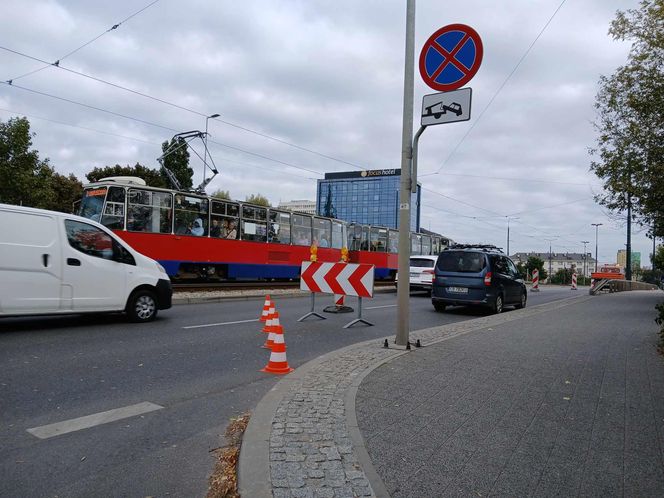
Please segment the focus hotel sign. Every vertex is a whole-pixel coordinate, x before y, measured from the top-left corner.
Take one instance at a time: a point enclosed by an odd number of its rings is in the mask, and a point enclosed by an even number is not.
[[[397,169],[391,169],[371,170],[355,171],[345,172],[325,173],[325,179],[359,178],[381,177],[388,176],[400,176],[401,172],[401,168]]]

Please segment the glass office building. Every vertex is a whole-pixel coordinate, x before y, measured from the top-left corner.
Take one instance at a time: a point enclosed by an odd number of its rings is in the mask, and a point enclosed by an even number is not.
[[[398,229],[399,219],[399,213],[400,169],[389,169],[330,173],[326,173],[324,179],[318,180],[316,205],[318,214],[357,223],[383,226]],[[419,231],[420,225],[420,209],[421,187],[418,183],[417,193],[411,195],[411,231]]]

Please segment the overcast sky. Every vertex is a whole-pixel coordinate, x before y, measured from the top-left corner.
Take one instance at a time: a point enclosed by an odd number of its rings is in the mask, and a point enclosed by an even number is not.
[[[395,0],[279,1],[160,0],[63,60],[59,65],[174,104],[168,105],[52,66],[25,77],[19,77],[44,65],[5,49],[53,63],[149,4],[150,0],[116,2],[4,0],[0,26],[0,81],[14,79],[13,86],[0,85],[0,119],[27,115],[36,134],[34,145],[61,174],[73,173],[82,180],[92,167],[139,163],[156,168],[161,142],[178,132],[205,128],[207,114],[220,113],[220,120],[209,120],[210,150],[220,172],[207,190],[227,189],[235,199],[255,193],[266,195],[273,204],[292,199],[315,199],[316,181],[326,172],[400,167],[401,151],[406,4]],[[483,38],[484,63],[467,86],[473,87],[472,120],[427,128],[420,141],[419,168],[423,188],[422,226],[463,242],[484,242],[506,247],[508,215],[510,220],[510,252],[541,251],[582,252],[584,239],[594,255],[595,229],[590,224],[599,222],[599,262],[615,262],[617,250],[625,247],[626,229],[593,202],[593,194],[600,191],[600,181],[589,172],[588,148],[595,144],[594,100],[600,75],[609,75],[626,60],[629,46],[608,37],[608,26],[617,11],[637,7],[636,0],[566,0],[518,68],[517,64],[557,10],[561,0],[526,0],[445,2],[424,0],[417,1],[415,58],[432,32],[450,23],[466,23]],[[643,231],[633,235],[633,248],[648,266],[652,244]],[[415,131],[418,127],[422,95],[433,93],[415,70]],[[195,185],[201,182],[203,164],[192,157]],[[45,93],[115,113],[104,112],[36,93]]]

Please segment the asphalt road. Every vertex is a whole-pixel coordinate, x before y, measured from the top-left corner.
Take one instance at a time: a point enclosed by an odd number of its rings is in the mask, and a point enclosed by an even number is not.
[[[224,444],[222,435],[229,419],[252,408],[280,378],[259,371],[269,360],[269,352],[260,347],[266,338],[257,319],[262,309],[262,298],[178,306],[161,313],[156,322],[140,325],[127,323],[122,315],[101,315],[37,318],[0,319],[0,496],[204,496],[215,457],[209,451]],[[320,355],[352,343],[395,335],[396,293],[377,293],[373,300],[363,300],[363,316],[376,325],[342,329],[356,314],[326,314],[327,320],[296,321],[310,309],[310,298],[276,298],[284,329],[289,365],[295,368]],[[41,440],[27,430],[148,402],[161,409]],[[411,330],[480,317],[481,311],[452,307],[447,313],[436,313],[426,295],[411,295]],[[529,295],[529,306],[576,295],[567,288],[544,288],[541,293]],[[317,312],[332,301],[331,296],[318,296]],[[349,299],[346,303],[356,307],[356,301]]]

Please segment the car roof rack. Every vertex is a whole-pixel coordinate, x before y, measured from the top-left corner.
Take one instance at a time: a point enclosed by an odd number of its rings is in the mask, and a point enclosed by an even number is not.
[[[445,249],[447,250],[462,249],[478,249],[487,252],[494,251],[503,253],[502,248],[489,244],[454,244]]]

